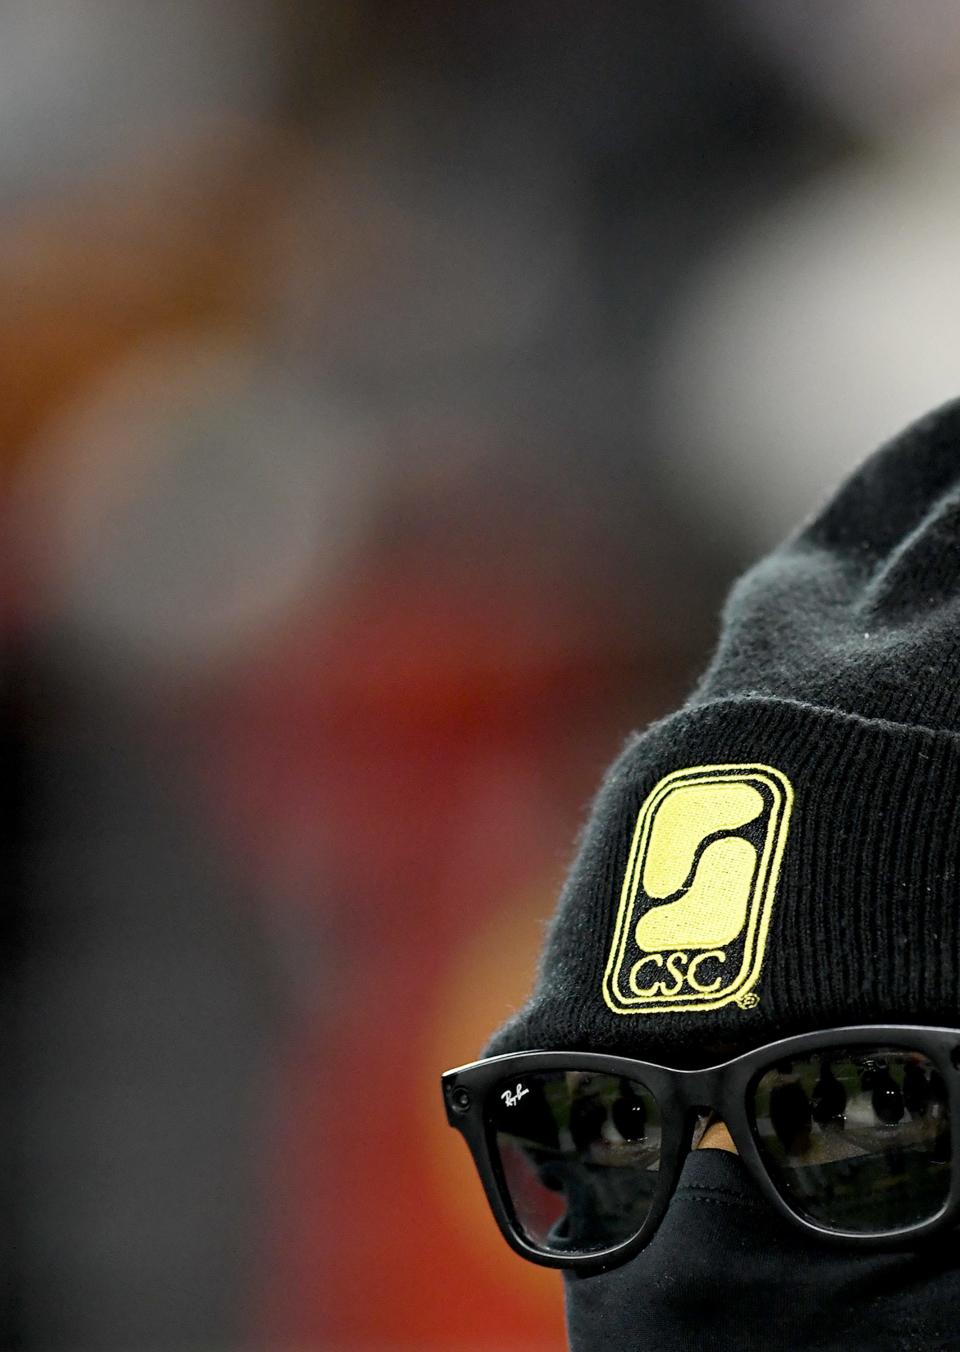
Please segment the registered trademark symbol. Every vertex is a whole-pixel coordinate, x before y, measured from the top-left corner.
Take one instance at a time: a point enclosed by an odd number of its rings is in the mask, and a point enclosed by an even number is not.
[[[737,1003],[741,1009],[748,1010],[757,1007],[759,1003],[759,996],[754,993],[750,992],[742,995],[737,998]]]

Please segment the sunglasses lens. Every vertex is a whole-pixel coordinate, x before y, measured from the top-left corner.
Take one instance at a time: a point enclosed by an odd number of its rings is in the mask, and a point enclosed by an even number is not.
[[[660,1155],[660,1117],[655,1097],[640,1083],[614,1076],[552,1069],[497,1084],[491,1095],[488,1121],[499,1159],[500,1170],[518,1229],[526,1240],[544,1253],[584,1254],[605,1250],[627,1240],[643,1227],[656,1187]]]
[[[895,1047],[830,1049],[782,1061],[762,1075],[754,1086],[753,1105],[759,1149],[775,1186],[792,1209],[825,1228],[867,1235],[909,1228],[934,1217],[946,1202],[950,1185],[951,1141],[948,1096],[943,1079],[927,1056]]]

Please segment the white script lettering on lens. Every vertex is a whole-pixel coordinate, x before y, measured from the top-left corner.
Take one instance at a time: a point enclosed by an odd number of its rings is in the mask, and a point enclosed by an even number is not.
[[[501,1096],[507,1107],[513,1107],[517,1105],[523,1096],[529,1093],[528,1089],[522,1087],[522,1083],[518,1083],[515,1092],[508,1090],[504,1091]]]

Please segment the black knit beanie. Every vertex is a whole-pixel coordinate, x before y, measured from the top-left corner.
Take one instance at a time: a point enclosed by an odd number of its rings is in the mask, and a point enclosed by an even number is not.
[[[878,1021],[956,1024],[960,1018],[960,399],[930,414],[872,456],[823,510],[740,580],[728,600],[715,658],[685,707],[631,739],[600,789],[547,939],[536,988],[528,1004],[490,1041],[487,1054],[522,1049],[604,1049],[639,1055],[661,1053],[690,1065],[810,1028]]]

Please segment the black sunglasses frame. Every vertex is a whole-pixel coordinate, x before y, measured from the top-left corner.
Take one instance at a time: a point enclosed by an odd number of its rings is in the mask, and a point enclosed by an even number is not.
[[[960,1220],[960,1029],[905,1025],[862,1025],[814,1031],[769,1043],[716,1066],[691,1070],[601,1053],[550,1051],[513,1052],[448,1070],[441,1078],[448,1123],[465,1136],[496,1222],[509,1245],[524,1258],[541,1265],[586,1273],[611,1268],[626,1262],[652,1239],[674,1192],[699,1117],[712,1108],[722,1117],[744,1164],[767,1201],[781,1217],[805,1233],[831,1244],[877,1251],[919,1241]],[[794,1211],[781,1195],[761,1159],[751,1107],[751,1091],[759,1077],[782,1060],[805,1053],[829,1049],[841,1050],[866,1044],[922,1053],[935,1065],[948,1089],[951,1160],[950,1187],[946,1202],[934,1217],[901,1229],[868,1235],[825,1228]],[[644,1224],[636,1234],[609,1249],[583,1254],[544,1252],[526,1240],[513,1214],[487,1108],[487,1092],[513,1076],[558,1069],[605,1074],[641,1081],[658,1101],[661,1125],[661,1150],[656,1189]]]

